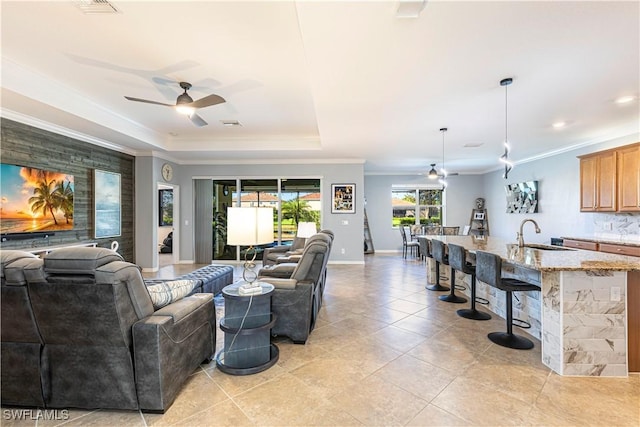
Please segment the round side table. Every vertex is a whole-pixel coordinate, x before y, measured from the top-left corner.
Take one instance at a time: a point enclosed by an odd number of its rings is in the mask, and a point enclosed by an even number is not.
[[[271,296],[274,290],[274,286],[264,282],[258,282],[262,289],[261,293],[250,295],[240,295],[237,288],[245,282],[241,281],[224,287],[222,291],[225,302],[225,315],[220,321],[220,328],[225,333],[224,342],[224,349],[219,352],[216,357],[216,365],[223,372],[234,375],[245,375],[254,374],[265,370],[274,365],[279,357],[279,348],[270,342],[271,334],[271,329],[275,323],[275,316],[271,312]]]

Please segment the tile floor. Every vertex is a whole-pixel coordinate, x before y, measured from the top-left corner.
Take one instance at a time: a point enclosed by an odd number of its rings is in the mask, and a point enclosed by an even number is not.
[[[425,266],[421,261],[396,255],[376,254],[366,256],[366,266],[330,265],[323,307],[317,324],[306,345],[295,345],[284,339],[276,339],[281,354],[278,363],[265,372],[245,377],[229,376],[217,370],[214,363],[203,365],[191,376],[171,408],[163,415],[101,410],[95,411],[71,410],[65,425],[122,426],[213,426],[217,425],[304,426],[382,425],[387,426],[537,425],[568,426],[640,426],[640,374],[618,379],[559,377],[540,363],[540,343],[531,351],[510,350],[492,344],[486,337],[487,332],[504,329],[504,320],[496,317],[486,323],[459,318],[454,311],[462,306],[439,301],[436,293],[425,290]],[[153,277],[171,277],[194,269],[193,264],[162,267]],[[9,421],[3,418],[2,426],[33,426],[34,422]],[[223,334],[218,330],[217,352],[222,348]],[[36,426],[61,424],[40,420]]]

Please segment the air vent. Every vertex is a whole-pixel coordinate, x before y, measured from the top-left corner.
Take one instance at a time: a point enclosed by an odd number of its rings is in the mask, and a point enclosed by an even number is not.
[[[242,125],[239,121],[235,120],[221,120],[221,123],[226,127],[233,127],[242,126]]]
[[[481,142],[477,143],[470,143],[464,144],[464,146],[462,147],[469,148],[476,148],[481,146],[484,144]]]
[[[119,12],[111,3],[106,0],[77,0],[73,2],[82,12],[86,14],[109,13],[117,13]]]

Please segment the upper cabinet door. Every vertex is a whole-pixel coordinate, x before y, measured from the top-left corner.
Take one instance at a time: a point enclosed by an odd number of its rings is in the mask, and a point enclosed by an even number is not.
[[[581,212],[609,212],[616,211],[617,190],[616,151],[608,151],[585,156],[580,158]]]
[[[640,144],[618,150],[618,210],[624,212],[640,212]]]
[[[598,160],[597,156],[592,156],[588,157],[580,158],[580,180],[581,200],[580,211],[585,212],[592,212],[596,210],[597,196],[597,160]]]
[[[616,211],[617,207],[616,201],[617,197],[617,174],[616,151],[612,152],[608,152],[598,156],[597,203],[596,210],[600,212],[611,212]]]

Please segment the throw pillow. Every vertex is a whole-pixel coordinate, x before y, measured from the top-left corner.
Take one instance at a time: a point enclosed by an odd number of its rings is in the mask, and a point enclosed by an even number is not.
[[[151,285],[147,286],[147,289],[154,307],[157,310],[163,307],[181,299],[187,295],[197,286],[198,282],[197,280],[174,280]]]

